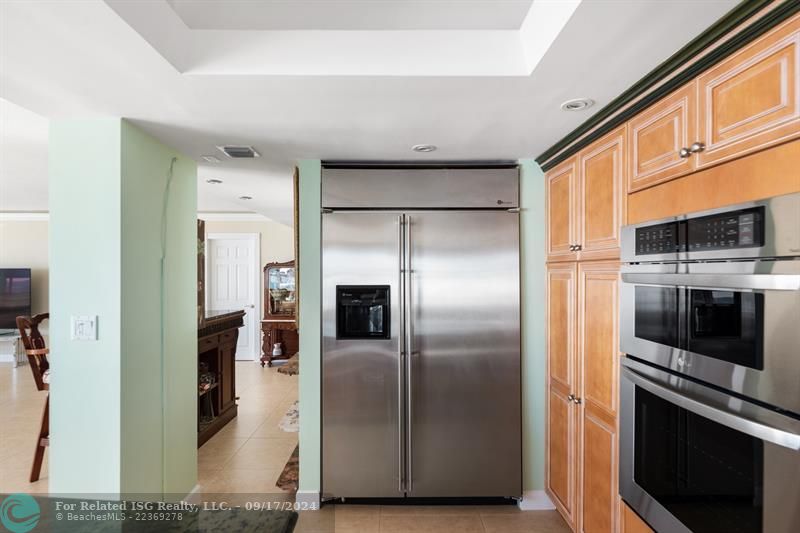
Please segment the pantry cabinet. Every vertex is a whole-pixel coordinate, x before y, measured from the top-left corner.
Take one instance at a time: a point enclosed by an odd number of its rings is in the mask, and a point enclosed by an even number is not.
[[[573,400],[577,389],[575,365],[575,333],[577,317],[576,308],[576,287],[577,267],[575,263],[550,263],[547,272],[547,296],[548,328],[546,340],[548,357],[547,372],[548,393],[547,397],[546,484],[549,495],[571,528],[575,528],[576,495],[577,487],[576,435],[578,419]]]
[[[619,233],[625,217],[625,128],[622,127],[594,142],[575,156],[547,173],[547,247],[549,261],[571,261],[593,259],[614,258],[619,256]]]
[[[617,444],[618,301],[619,264],[615,262],[582,262],[578,263],[552,263],[548,265],[547,284],[548,332],[547,338],[548,370],[546,489],[557,508],[573,530],[587,533],[616,531],[618,524]]]

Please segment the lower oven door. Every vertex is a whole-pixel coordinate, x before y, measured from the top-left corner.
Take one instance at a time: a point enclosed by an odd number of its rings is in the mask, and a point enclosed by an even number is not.
[[[623,359],[620,383],[620,461],[619,484],[622,498],[659,533],[794,533],[800,530],[800,420],[734,397],[627,357]]]

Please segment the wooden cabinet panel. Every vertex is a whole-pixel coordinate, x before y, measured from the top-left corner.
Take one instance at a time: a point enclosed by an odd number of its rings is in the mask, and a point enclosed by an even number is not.
[[[627,220],[629,224],[634,224],[689,212],[714,208],[800,191],[800,173],[796,169],[800,168],[800,140],[794,140],[787,143],[709,168],[649,189],[630,195],[627,201]]]
[[[577,254],[569,249],[577,241],[575,228],[576,178],[576,158],[571,158],[565,163],[555,168],[546,174],[547,249],[549,261],[575,260]]]
[[[617,412],[617,377],[619,357],[618,324],[618,306],[619,264],[615,262],[604,262],[600,263],[580,263],[578,273],[579,295],[578,340],[579,370],[582,391],[580,395],[586,405],[602,411],[612,424]]]
[[[578,214],[579,243],[581,247],[578,260],[619,257],[619,235],[625,212],[623,207],[625,196],[624,188],[625,162],[625,128],[622,127],[605,136],[579,154],[579,184],[578,188],[581,208]]]
[[[548,394],[548,418],[546,470],[546,486],[551,497],[562,515],[573,530],[575,526],[576,466],[575,444],[576,426],[574,403],[561,392],[552,387]]]
[[[580,530],[584,533],[611,533],[616,531],[617,513],[617,437],[615,427],[610,427],[600,420],[592,416],[590,406],[584,407],[581,425],[582,440],[581,447],[582,462],[581,507]]]
[[[696,86],[693,82],[671,94],[630,120],[628,124],[629,167],[627,192],[631,192],[676,178],[693,170],[693,158],[680,156],[680,150],[690,145],[696,138]]]
[[[575,391],[574,381],[574,336],[576,315],[575,310],[575,290],[576,268],[573,263],[548,265],[547,278],[547,297],[548,327],[547,336],[548,372],[550,384],[560,385],[567,395]]]
[[[550,263],[547,272],[547,296],[548,324],[547,333],[548,371],[546,465],[546,489],[560,512],[574,530],[577,462],[575,455],[577,418],[575,406],[570,398],[575,389],[575,357],[574,352],[576,304],[575,284],[578,267],[573,263]]]
[[[621,524],[620,533],[655,533],[626,503],[622,502],[620,504],[620,511],[621,515],[620,520]]]
[[[692,156],[698,169],[743,155],[800,136],[800,99],[798,93],[800,84],[800,17],[795,17],[699,76],[699,140],[705,144],[705,150]]]

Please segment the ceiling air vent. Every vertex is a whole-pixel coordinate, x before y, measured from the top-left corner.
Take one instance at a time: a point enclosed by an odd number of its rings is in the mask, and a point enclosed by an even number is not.
[[[217,148],[230,158],[253,158],[261,156],[252,146],[236,145],[217,146]]]

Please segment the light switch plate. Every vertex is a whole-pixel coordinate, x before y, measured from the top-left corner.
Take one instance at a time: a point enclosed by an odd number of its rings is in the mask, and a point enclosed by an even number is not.
[[[97,315],[92,316],[71,316],[71,340],[86,341],[92,341],[97,340],[98,336],[97,331],[97,325],[98,319]]]

